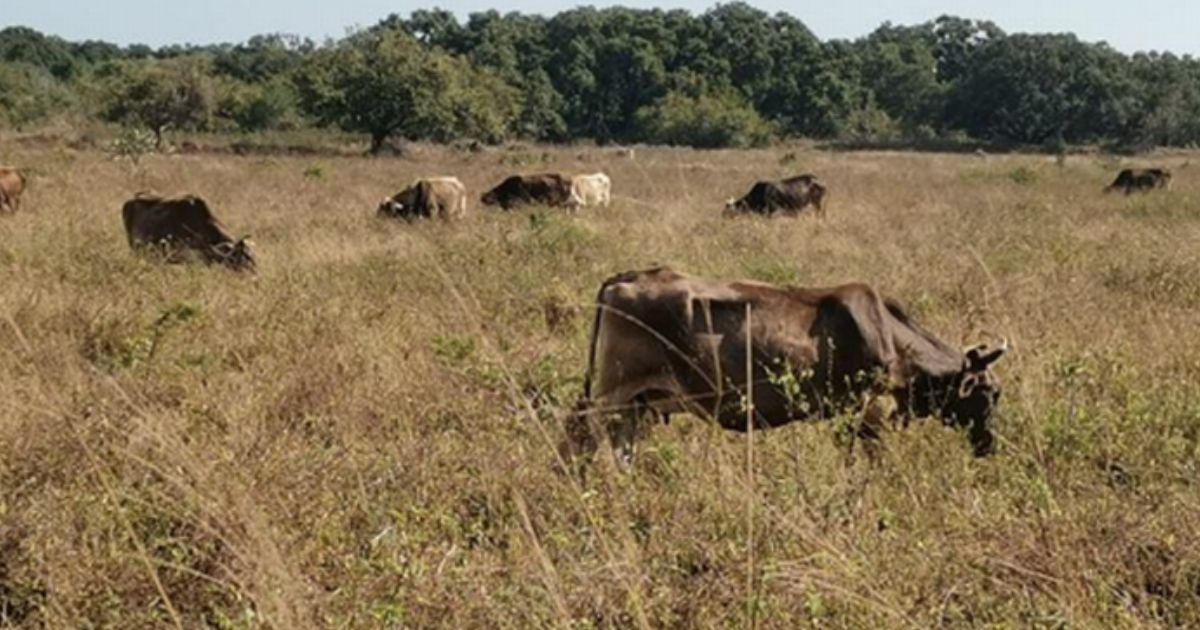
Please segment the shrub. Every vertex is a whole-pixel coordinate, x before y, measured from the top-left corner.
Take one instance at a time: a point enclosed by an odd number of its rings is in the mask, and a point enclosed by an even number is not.
[[[45,70],[23,63],[0,63],[0,126],[10,127],[19,127],[44,120],[53,114],[69,107],[72,99],[69,91],[57,80]]]
[[[669,93],[653,105],[640,109],[635,116],[643,141],[659,144],[692,146],[698,148],[744,147],[763,146],[769,142],[772,134],[768,125],[745,100],[731,90],[693,96],[676,91]]]

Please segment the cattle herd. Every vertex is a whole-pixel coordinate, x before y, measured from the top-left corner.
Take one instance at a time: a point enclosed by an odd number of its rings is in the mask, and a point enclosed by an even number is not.
[[[901,421],[930,415],[966,430],[974,453],[980,457],[994,451],[991,417],[1000,395],[1000,384],[990,368],[1008,349],[1007,341],[958,351],[915,323],[900,304],[864,284],[808,288],[698,278],[665,267],[617,274],[600,285],[591,332],[583,395],[565,421],[564,457],[586,462],[598,446],[597,436],[606,434],[620,463],[631,464],[635,438],[651,423],[684,412],[708,418],[729,430],[744,431],[836,415],[859,407],[864,413],[854,435],[873,440],[886,420]],[[153,252],[164,262],[202,261],[252,273],[257,267],[247,239],[233,239],[201,198],[190,195],[169,198],[141,191],[123,205],[121,213],[128,243],[134,251]],[[545,173],[510,176],[479,197],[482,204],[509,210],[528,205],[566,208],[607,207],[611,201],[611,179],[604,173],[571,176]],[[377,215],[383,218],[456,220],[468,214],[468,189],[455,177],[422,177],[378,205]],[[827,187],[810,173],[782,180],[756,182],[744,196],[726,202],[726,213],[798,214],[810,205],[823,218]],[[1168,187],[1172,173],[1162,168],[1123,169],[1105,191],[1136,192]],[[0,167],[0,214],[18,212],[27,180],[19,169]],[[895,402],[893,410],[882,412],[885,397]]]

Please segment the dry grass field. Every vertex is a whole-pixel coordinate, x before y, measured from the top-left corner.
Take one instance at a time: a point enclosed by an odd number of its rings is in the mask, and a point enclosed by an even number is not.
[[[96,152],[0,145],[0,161],[35,169],[22,213],[0,217],[0,628],[187,628],[1139,628],[1200,626],[1200,171],[1185,154],[1138,159],[821,152],[805,149],[716,152],[639,148],[634,161],[602,148],[532,148],[469,153],[421,146],[407,159],[209,155],[150,156],[137,165]],[[887,433],[879,461],[845,457],[844,420],[762,431],[749,440],[686,416],[653,430],[629,475],[602,457],[583,481],[558,469],[559,417],[580,392],[595,289],[610,274],[659,264],[714,277],[815,285],[865,280],[905,303],[918,320],[955,346],[1010,337],[1015,350],[996,367],[1005,387],[997,420],[998,455],[974,460],[965,436],[932,420]],[[130,254],[121,226],[120,205],[141,189],[202,195],[235,236],[249,234],[257,246],[258,276],[241,276],[216,267],[163,265]],[[478,193],[505,174],[538,170],[607,171],[614,182],[614,205],[573,215],[541,208],[508,214],[478,208]],[[723,199],[743,192],[754,178],[817,172],[830,186],[829,219],[722,219]],[[379,199],[426,174],[457,174],[473,193],[470,218],[455,224],[381,222],[372,216]],[[1167,164],[1176,171],[1172,190],[1128,197],[1101,194],[1121,164]]]

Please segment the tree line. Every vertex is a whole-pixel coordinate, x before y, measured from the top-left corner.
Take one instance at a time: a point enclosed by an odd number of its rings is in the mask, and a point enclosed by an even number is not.
[[[291,35],[261,35],[239,44],[151,48],[92,41],[70,42],[20,26],[0,30],[0,127],[27,128],[59,116],[81,116],[149,130],[160,140],[170,130],[249,132],[323,126],[368,135],[375,150],[395,139],[497,143],[513,139],[672,144],[706,148],[756,146],[781,138],[800,137],[868,141],[967,141],[1060,148],[1069,144],[1104,143],[1126,147],[1185,146],[1200,142],[1200,60],[1168,53],[1123,54],[1102,43],[1086,43],[1069,34],[1008,34],[991,22],[946,16],[912,27],[886,24],[856,40],[820,40],[796,17],[732,2],[697,15],[686,11],[577,8],[550,17],[493,11],[471,14],[463,23],[450,11],[435,9],[390,16],[371,27],[320,44]]]

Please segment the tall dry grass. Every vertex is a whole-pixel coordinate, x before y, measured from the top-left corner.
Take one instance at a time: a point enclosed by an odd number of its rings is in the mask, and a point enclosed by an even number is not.
[[[601,149],[534,149],[467,154],[425,147],[408,160],[209,156],[150,157],[138,167],[84,151],[6,147],[0,161],[37,167],[23,213],[0,219],[0,627],[364,627],[914,627],[1184,627],[1200,625],[1199,355],[1200,189],[1184,155],[1151,160],[1177,169],[1173,191],[1130,197],[1101,195],[1119,163],[1101,158],[989,157],[871,153],[708,152],[638,149],[635,162]],[[642,447],[634,474],[617,474],[603,458],[585,482],[556,472],[557,415],[579,394],[594,289],[609,274],[658,263],[710,276],[817,285],[861,279],[906,302],[923,323],[957,345],[1008,335],[1017,349],[997,367],[1005,383],[997,457],[973,460],[964,436],[930,421],[887,434],[880,462],[846,464],[837,421],[757,433],[749,461],[746,440],[689,417],[658,428]],[[476,194],[510,172],[606,170],[614,180],[614,207],[571,216],[544,209],[507,214],[477,208],[461,223],[392,224],[371,217],[377,201],[420,174],[456,174]],[[260,260],[257,278],[200,266],[162,266],[130,255],[120,226],[119,207],[134,191],[201,194],[236,235],[251,234]],[[829,220],[721,219],[721,203],[761,177],[818,172],[831,189]]]

